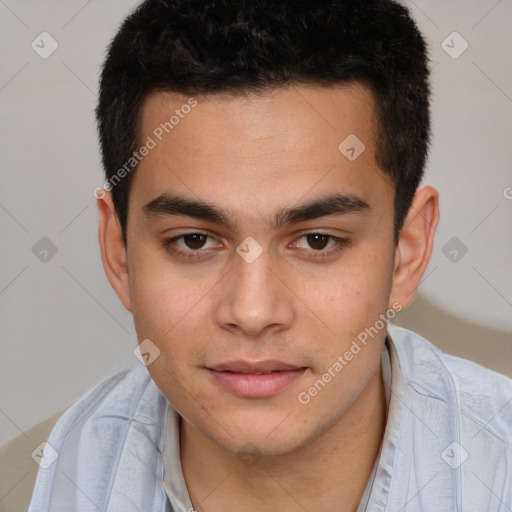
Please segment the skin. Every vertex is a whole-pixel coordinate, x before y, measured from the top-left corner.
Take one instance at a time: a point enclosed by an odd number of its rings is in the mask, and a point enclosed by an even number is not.
[[[393,183],[375,162],[374,104],[371,93],[361,84],[339,87],[295,86],[261,94],[195,96],[198,103],[139,164],[130,190],[126,249],[110,192],[97,200],[100,216],[99,238],[103,264],[109,281],[127,309],[132,312],[139,341],[149,338],[162,351],[148,369],[156,384],[181,416],[181,460],[186,483],[196,511],[230,511],[234,502],[240,511],[356,511],[382,440],[387,417],[380,362],[386,332],[383,328],[306,406],[298,401],[298,393],[308,390],[364,330],[395,304],[404,309],[412,300],[429,260],[439,215],[438,194],[431,186],[418,189],[396,246],[393,242]],[[246,398],[233,395],[212,381],[206,367],[237,359],[256,360],[274,359],[309,368],[297,381],[269,398]],[[354,195],[368,203],[370,210],[321,217],[272,228],[268,224],[281,209],[294,207],[333,193]],[[233,225],[229,227],[189,216],[147,215],[143,207],[164,192],[207,202],[223,210]],[[147,97],[141,109],[141,141],[190,99],[179,94],[158,92]],[[196,259],[177,256],[163,246],[164,239],[198,231],[211,236],[199,242],[182,238],[173,245],[198,255]],[[337,148],[349,134],[356,134],[367,148],[355,161],[349,161]],[[264,251],[250,264],[240,257],[235,249],[248,237],[253,237]],[[304,235],[318,232],[349,239],[351,244],[323,258],[314,255],[332,250],[337,244],[329,237],[312,240]],[[237,454],[242,450],[253,457],[243,460]]]

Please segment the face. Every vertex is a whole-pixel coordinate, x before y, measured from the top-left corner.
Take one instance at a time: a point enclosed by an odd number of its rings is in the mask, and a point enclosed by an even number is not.
[[[362,343],[360,335],[382,318],[395,299],[392,290],[396,261],[393,240],[393,184],[375,163],[375,138],[372,96],[363,85],[353,85],[333,88],[299,86],[246,97],[210,96],[189,98],[173,93],[153,93],[143,103],[141,141],[153,146],[139,164],[130,191],[127,235],[126,278],[112,282],[125,306],[132,311],[139,341],[148,340],[161,354],[147,367],[156,384],[187,422],[205,437],[234,454],[249,442],[265,454],[286,454],[313,441],[338,422],[379,366],[385,328]],[[174,115],[170,125],[161,126]]]

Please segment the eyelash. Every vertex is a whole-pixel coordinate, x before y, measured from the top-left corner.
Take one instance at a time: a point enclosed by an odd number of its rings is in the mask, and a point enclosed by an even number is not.
[[[201,252],[206,252],[201,249],[186,251],[176,248],[173,244],[178,240],[191,235],[202,235],[211,238],[207,233],[199,232],[192,232],[188,233],[185,233],[172,238],[165,239],[162,243],[164,248],[177,256],[190,259],[201,258]],[[320,235],[328,238],[337,243],[334,247],[327,251],[313,250],[313,258],[325,258],[341,251],[351,244],[351,240],[334,236],[327,233],[318,232],[314,231],[301,235],[298,240],[309,235]]]

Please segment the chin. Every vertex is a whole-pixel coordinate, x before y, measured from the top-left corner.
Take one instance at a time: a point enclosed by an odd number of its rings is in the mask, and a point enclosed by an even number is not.
[[[252,414],[238,415],[234,417],[228,413],[221,417],[217,417],[218,421],[214,423],[215,431],[211,430],[212,422],[206,420],[203,424],[206,429],[202,428],[198,429],[201,433],[223,449],[239,456],[245,453],[255,456],[277,456],[289,454],[297,451],[308,445],[328,429],[329,425],[319,425],[305,424],[304,418],[294,418],[293,414],[283,413],[286,409],[281,407],[278,411],[266,414],[260,411]]]

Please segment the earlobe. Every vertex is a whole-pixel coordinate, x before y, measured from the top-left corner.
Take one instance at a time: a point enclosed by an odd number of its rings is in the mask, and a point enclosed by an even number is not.
[[[113,204],[112,195],[110,191],[105,191],[101,198],[98,197],[97,202],[100,218],[98,236],[103,266],[108,279],[111,285],[125,307],[131,312],[131,306],[129,280],[127,256],[127,251],[123,239],[121,225]]]
[[[401,231],[395,256],[395,262],[390,300],[390,305],[398,301],[404,309],[411,303],[415,296],[418,287],[429,262],[433,246],[435,233],[439,219],[439,201],[437,192],[433,187],[427,186],[417,190]]]

